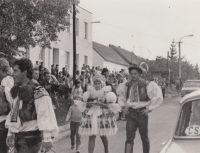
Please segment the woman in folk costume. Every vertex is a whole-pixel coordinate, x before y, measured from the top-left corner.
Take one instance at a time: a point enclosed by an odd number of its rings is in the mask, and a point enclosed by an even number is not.
[[[85,92],[83,96],[83,101],[85,102],[77,101],[75,99],[75,102],[82,113],[81,125],[80,126],[79,131],[81,135],[88,135],[89,137],[89,146],[88,151],[89,153],[93,153],[94,151],[95,143],[95,139],[97,135],[100,135],[102,141],[104,146],[105,152],[106,153],[108,153],[108,141],[107,136],[111,135],[115,135],[117,132],[117,126],[116,122],[115,113],[118,113],[121,109],[121,107],[117,104],[116,103],[117,98],[115,94],[112,91],[111,87],[109,86],[105,86],[105,78],[101,75],[97,74],[94,78],[93,84],[94,85],[89,87],[87,92]]]

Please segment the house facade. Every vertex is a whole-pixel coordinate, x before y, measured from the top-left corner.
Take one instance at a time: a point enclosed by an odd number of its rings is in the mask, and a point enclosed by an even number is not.
[[[51,42],[51,49],[45,48],[47,49],[42,49],[41,47],[37,46],[33,48],[31,48],[28,52],[27,57],[30,58],[34,65],[36,61],[43,61],[45,67],[49,69],[50,70],[52,64],[56,65],[57,63],[59,66],[59,70],[61,71],[63,67],[67,66],[69,70],[70,74],[72,74],[73,70],[73,27],[72,29],[73,18],[72,14],[69,10],[67,17],[70,23],[69,27],[64,31],[59,33],[58,36],[59,41],[55,42]],[[77,54],[76,55],[76,59],[77,69],[81,69],[82,65],[84,64],[92,66],[93,57],[92,38],[92,13],[78,6],[77,7],[78,12],[76,15],[76,50]]]
[[[126,71],[124,72],[128,72],[128,67],[131,65],[125,61],[112,47],[107,46],[100,44],[96,42],[93,42],[93,65],[94,67],[107,68],[111,71],[121,71],[122,69]]]

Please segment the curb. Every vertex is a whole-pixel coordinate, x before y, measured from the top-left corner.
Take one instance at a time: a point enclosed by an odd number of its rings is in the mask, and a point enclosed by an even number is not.
[[[70,124],[69,123],[65,124],[67,125],[59,126],[59,132],[58,136],[54,139],[54,142],[59,142],[61,140],[70,136]]]

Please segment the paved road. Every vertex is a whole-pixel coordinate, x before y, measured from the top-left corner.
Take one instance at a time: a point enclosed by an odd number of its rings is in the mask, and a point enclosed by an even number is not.
[[[163,147],[162,143],[168,140],[172,135],[174,131],[175,126],[180,107],[180,103],[179,102],[180,98],[177,97],[170,100],[165,100],[162,105],[151,113],[150,112],[149,119],[149,134],[151,145],[151,153],[158,153],[159,150]],[[125,130],[126,122],[122,121],[118,121],[118,126],[119,130],[117,135],[110,137],[109,138],[109,143],[110,153],[123,153],[124,151],[125,135],[126,135]],[[75,153],[75,151],[70,150],[70,139],[68,138],[54,144],[54,148],[52,149],[54,150],[58,153]],[[142,153],[142,145],[140,137],[138,132],[135,140],[134,153]],[[104,153],[102,143],[99,137],[97,137],[96,141],[96,145],[94,153]],[[82,137],[82,145],[80,149],[81,153],[87,153],[88,139],[88,137]]]

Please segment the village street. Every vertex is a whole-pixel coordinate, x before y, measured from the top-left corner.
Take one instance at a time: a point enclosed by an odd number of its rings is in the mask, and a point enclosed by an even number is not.
[[[149,134],[151,146],[151,153],[158,153],[160,149],[161,150],[165,143],[165,142],[169,140],[173,134],[177,119],[180,107],[181,106],[179,102],[180,98],[176,96],[176,98],[169,99],[165,99],[162,105],[151,113],[150,112],[149,119]],[[123,153],[124,151],[124,147],[126,132],[126,122],[124,121],[119,121],[118,124],[118,129],[119,127],[118,133],[116,136],[112,136],[108,138],[109,140],[109,146],[110,152],[108,153]],[[76,152],[71,150],[70,141],[69,136],[68,138],[58,142],[54,144],[53,150],[57,153],[74,153]],[[138,132],[135,140],[134,153],[142,153],[142,143]],[[82,137],[82,144],[80,148],[80,152],[83,153],[87,153],[88,143],[88,137],[83,136],[85,137]],[[95,153],[104,153],[103,146],[103,145],[99,137],[96,140]]]

